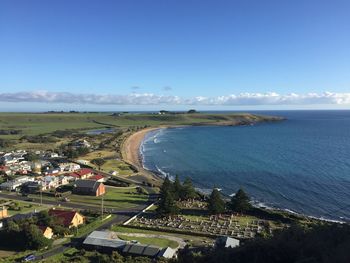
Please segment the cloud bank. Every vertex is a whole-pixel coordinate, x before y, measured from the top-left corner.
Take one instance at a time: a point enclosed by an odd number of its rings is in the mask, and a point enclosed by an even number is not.
[[[149,93],[134,93],[126,95],[90,94],[81,94],[65,92],[34,91],[30,92],[0,93],[0,102],[24,102],[47,103],[87,104],[96,105],[192,105],[215,106],[236,106],[279,105],[350,105],[350,93],[333,93],[331,92],[317,93],[297,94],[293,93],[284,95],[272,92],[266,93],[241,93],[236,95],[232,95],[212,97],[205,97],[201,96],[189,98],[169,95],[157,95]]]

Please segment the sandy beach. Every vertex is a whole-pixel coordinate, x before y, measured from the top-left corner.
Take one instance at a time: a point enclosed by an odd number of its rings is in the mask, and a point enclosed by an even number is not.
[[[155,130],[158,128],[147,128],[136,132],[131,135],[127,138],[123,144],[122,151],[123,157],[125,161],[138,167],[142,167],[142,162],[140,154],[139,149],[144,138],[147,133],[153,130]]]
[[[125,162],[126,162],[134,166],[138,169],[140,175],[144,176],[149,179],[153,181],[159,181],[160,178],[155,175],[149,171],[145,170],[142,165],[142,162],[140,154],[140,147],[143,140],[146,134],[150,131],[160,129],[158,128],[147,128],[136,132],[129,136],[124,142],[122,146],[122,156]]]

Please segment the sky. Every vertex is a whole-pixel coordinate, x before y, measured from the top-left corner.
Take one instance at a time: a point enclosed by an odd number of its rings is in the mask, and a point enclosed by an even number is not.
[[[186,109],[190,108],[207,109],[350,109],[350,0],[322,0],[228,0],[123,0],[0,0],[0,111],[83,110],[115,110]]]

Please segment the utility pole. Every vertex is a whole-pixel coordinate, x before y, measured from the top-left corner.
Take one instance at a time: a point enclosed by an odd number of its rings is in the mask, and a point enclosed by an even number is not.
[[[42,200],[43,202],[42,197],[42,186],[40,186],[40,206],[42,206]]]
[[[104,211],[103,207],[104,203],[103,205],[104,200],[104,196],[102,194],[101,205],[101,222],[103,219],[103,209]]]

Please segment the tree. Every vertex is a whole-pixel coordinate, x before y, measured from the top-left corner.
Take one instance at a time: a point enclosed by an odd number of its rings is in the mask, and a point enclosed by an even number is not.
[[[44,210],[45,211],[40,211],[38,214],[37,219],[38,217],[38,224],[44,226],[49,226],[53,224],[53,219],[48,213],[48,211]]]
[[[98,166],[98,169],[101,170],[101,166],[103,166],[106,162],[107,161],[102,158],[97,158],[92,160],[91,159],[91,163],[92,163]]]
[[[30,225],[26,225],[23,231],[25,243],[28,249],[40,249],[50,245],[51,244],[50,240],[44,237],[41,231],[37,226],[33,224],[28,224]]]
[[[172,215],[177,213],[179,209],[177,208],[175,200],[173,194],[173,186],[169,178],[167,176],[164,181],[160,190],[160,201],[157,210],[158,215],[163,216],[167,216]]]
[[[212,214],[216,214],[223,213],[225,210],[225,203],[223,199],[222,200],[221,195],[218,189],[216,188],[214,188],[210,196],[208,203],[208,208],[210,213]]]
[[[182,186],[178,175],[177,174],[175,180],[173,184],[174,195],[174,199],[176,200],[180,199],[183,188]]]
[[[24,156],[27,161],[32,161],[30,162],[36,161],[40,158],[39,157],[37,154],[33,153],[29,153]]]
[[[160,198],[162,198],[165,194],[167,192],[173,192],[174,188],[173,190],[173,185],[168,176],[165,178],[160,190]]]
[[[234,196],[233,195],[229,204],[229,208],[233,211],[242,213],[245,212],[246,212],[251,209],[252,206],[251,205],[249,202],[249,198],[242,188],[240,188]]]
[[[111,262],[116,263],[124,263],[124,257],[117,252],[118,251],[113,251],[111,257]]]
[[[197,194],[193,186],[192,182],[190,178],[186,178],[182,186],[181,197],[181,199],[189,199],[197,197]]]

